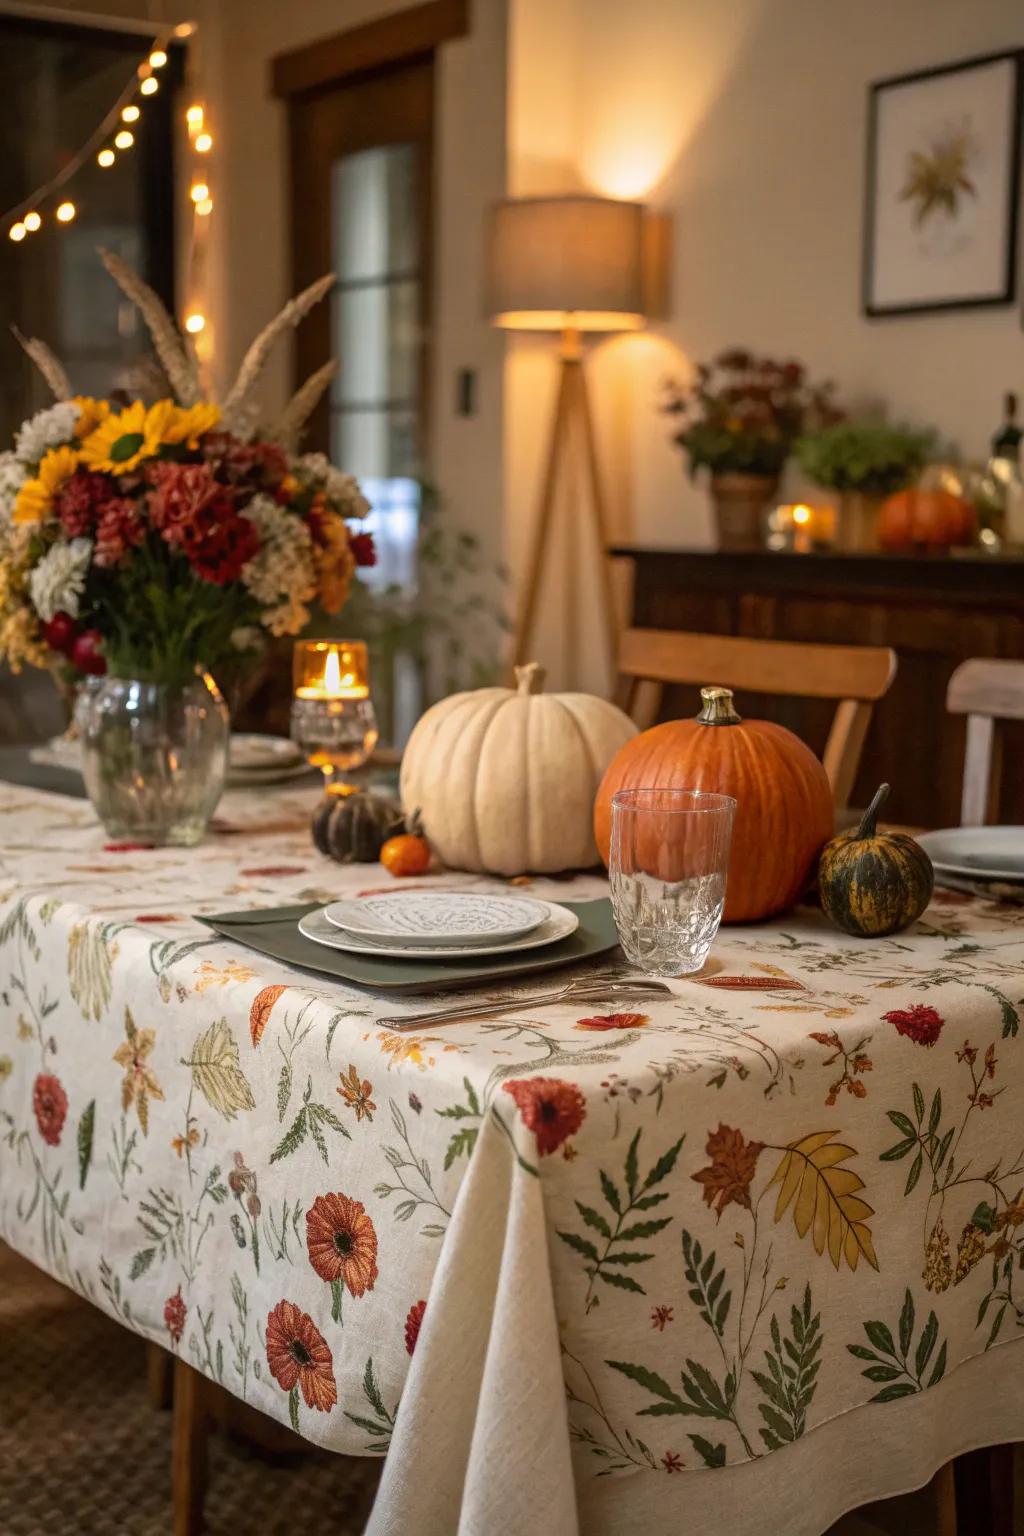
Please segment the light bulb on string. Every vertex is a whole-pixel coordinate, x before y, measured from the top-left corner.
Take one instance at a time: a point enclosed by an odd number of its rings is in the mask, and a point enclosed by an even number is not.
[[[196,203],[195,208],[195,213],[202,217],[207,217],[212,213],[213,207],[213,199],[208,197]]]
[[[137,105],[129,104],[124,107],[121,112],[121,118],[126,123],[134,123],[141,117],[140,109]]]
[[[155,77],[150,76],[142,80],[139,89],[141,94],[148,96],[155,94],[159,88],[159,82]]]
[[[21,242],[25,237],[27,232],[25,224],[21,221],[17,221],[9,228],[8,233],[9,238],[16,243]]]
[[[212,135],[208,132],[203,131],[197,135],[194,142],[194,147],[197,152],[201,154],[207,153],[212,149],[213,143]]]
[[[179,38],[186,38],[192,35],[195,28],[195,23],[186,21],[178,24],[174,30],[175,36]]]
[[[115,163],[116,156],[113,150],[109,148],[104,148],[97,154],[97,162],[100,167],[107,168],[111,166]]]
[[[167,62],[167,53],[162,49],[154,49],[149,56],[148,62],[153,69],[161,69]]]
[[[195,205],[209,200],[209,188],[204,182],[197,182],[192,185],[190,189],[190,196]]]
[[[114,137],[114,143],[117,149],[125,150],[131,147],[134,143],[134,136],[129,130],[122,130]]]
[[[42,220],[38,212],[32,211],[25,214],[22,221],[26,232],[37,232],[41,226]]]
[[[56,210],[56,219],[62,223],[69,223],[75,218],[77,210],[73,202],[69,200],[61,203]]]
[[[205,317],[201,312],[193,311],[187,315],[184,322],[186,331],[193,335],[197,335],[205,329],[206,322]]]
[[[188,107],[185,116],[187,125],[192,133],[197,133],[202,129],[204,118],[204,110],[202,106],[198,104],[193,104]]]

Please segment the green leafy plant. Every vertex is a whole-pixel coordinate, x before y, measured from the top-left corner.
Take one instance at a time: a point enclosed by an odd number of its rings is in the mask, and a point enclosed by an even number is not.
[[[688,456],[692,476],[706,466],[712,474],[733,473],[778,476],[799,434],[840,419],[831,399],[833,384],[809,385],[803,365],[793,360],[782,362],[735,347],[722,351],[708,364],[698,364],[693,382],[685,388],[671,382],[667,387],[663,411],[678,420],[674,440]]]
[[[946,1372],[947,1346],[943,1341],[926,1380],[925,1376],[939,1336],[939,1324],[935,1312],[930,1310],[912,1358],[910,1354],[915,1324],[915,1306],[911,1292],[907,1288],[898,1324],[898,1342],[884,1323],[876,1320],[865,1322],[863,1327],[872,1348],[859,1344],[846,1345],[848,1350],[858,1360],[869,1362],[862,1374],[870,1381],[881,1385],[870,1401],[887,1402],[918,1393],[937,1384]]]
[[[790,1313],[790,1336],[783,1338],[777,1316],[773,1315],[770,1327],[772,1350],[765,1350],[766,1372],[750,1371],[767,1400],[758,1406],[765,1423],[760,1429],[761,1437],[769,1451],[798,1439],[805,1431],[807,1410],[816,1390],[816,1379],[821,1363],[819,1357],[822,1340],[819,1312],[812,1315],[811,1290],[807,1283],[802,1307],[792,1306]]]
[[[932,431],[868,421],[847,421],[833,424],[801,437],[795,444],[796,457],[803,471],[819,485],[830,489],[876,495],[888,495],[905,487],[915,480],[936,445]]]

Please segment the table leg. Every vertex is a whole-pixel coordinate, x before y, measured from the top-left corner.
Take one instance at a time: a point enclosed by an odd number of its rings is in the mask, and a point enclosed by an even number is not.
[[[171,1407],[172,1397],[173,1357],[161,1346],[150,1342],[147,1345],[147,1392],[150,1406],[157,1410],[165,1410]]]
[[[199,1536],[203,1526],[203,1505],[205,1489],[209,1411],[204,1378],[179,1358],[174,1359],[172,1478],[173,1536]]]
[[[954,1464],[957,1521],[956,1526],[957,1536],[1013,1536],[1013,1445],[1003,1445],[980,1449],[958,1457]]]

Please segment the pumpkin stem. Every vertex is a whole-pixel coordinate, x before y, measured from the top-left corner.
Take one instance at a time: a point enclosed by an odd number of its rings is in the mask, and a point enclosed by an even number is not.
[[[718,686],[706,686],[701,689],[702,707],[697,719],[700,723],[717,726],[740,724],[741,718],[733,705],[733,694],[730,689]]]
[[[514,667],[514,672],[517,688],[517,693],[521,695],[535,695],[543,692],[546,673],[545,669],[539,664],[535,662],[531,662],[523,666]]]
[[[879,814],[890,792],[890,787],[888,783],[883,783],[878,788],[869,806],[862,816],[856,835],[856,839],[873,838],[876,834],[876,825]]]

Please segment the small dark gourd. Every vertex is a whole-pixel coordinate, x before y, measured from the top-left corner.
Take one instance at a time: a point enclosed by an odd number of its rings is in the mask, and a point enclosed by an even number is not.
[[[857,827],[842,833],[825,845],[819,865],[819,889],[822,906],[831,923],[849,934],[868,937],[885,936],[905,929],[921,915],[929,903],[934,885],[934,871],[928,854],[908,834],[876,831],[877,818],[890,790],[888,784],[882,784]]]
[[[339,863],[373,863],[377,861],[384,843],[404,829],[404,820],[400,805],[394,799],[364,791],[356,791],[345,795],[327,794],[314,816],[312,823],[313,842],[319,851]]]

